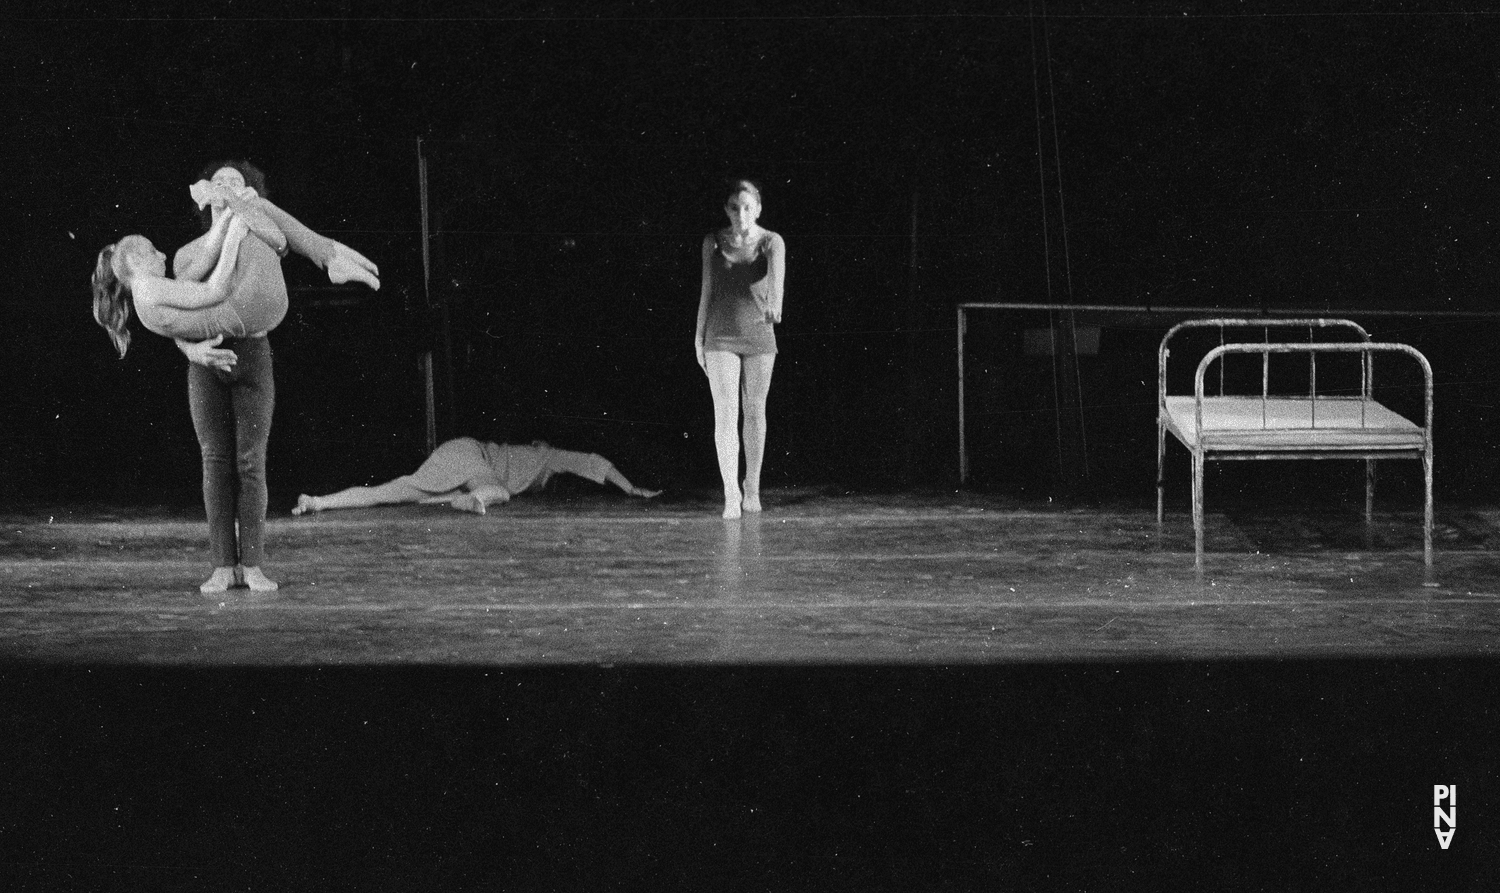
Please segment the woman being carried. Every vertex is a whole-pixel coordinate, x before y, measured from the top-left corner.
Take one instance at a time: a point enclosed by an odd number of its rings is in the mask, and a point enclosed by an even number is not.
[[[506,502],[515,494],[540,491],[555,473],[569,473],[603,484],[612,484],[628,494],[651,499],[661,492],[636,487],[607,460],[596,454],[557,449],[541,441],[528,445],[485,443],[464,436],[441,443],[416,472],[373,487],[357,486],[324,496],[300,495],[293,515],[332,509],[407,503],[447,504],[458,509],[485,515],[487,505]]]
[[[132,310],[148,330],[169,338],[199,341],[218,336],[245,337],[247,328],[271,320],[274,326],[286,308],[264,300],[257,292],[231,291],[231,280],[248,227],[241,216],[227,212],[212,227],[217,254],[210,276],[203,282],[168,279],[165,256],[143,235],[129,235],[100,251],[92,281],[95,319],[106,331],[122,358],[127,352],[131,336],[127,326]]]
[[[100,253],[93,280],[95,317],[123,357],[129,344],[128,322],[133,308],[147,329],[173,338],[190,361],[187,374],[190,409],[202,456],[203,492],[215,570],[199,589],[216,594],[238,583],[263,592],[278,588],[261,570],[267,497],[265,466],[275,393],[271,346],[266,336],[285,316],[289,297],[279,261],[290,249],[324,269],[332,283],[358,281],[378,290],[378,268],[355,250],[313,232],[267,200],[264,175],[247,161],[213,162],[189,191],[203,216],[204,234],[178,250],[174,264],[176,281],[165,278],[165,257],[142,236],[129,236]]]
[[[143,235],[129,235],[100,251],[93,279],[94,314],[123,358],[131,339],[127,326],[132,310],[149,331],[174,339],[197,342],[220,337],[245,338],[267,333],[281,323],[288,308],[288,295],[281,276],[257,276],[254,266],[270,263],[279,268],[279,260],[290,248],[326,267],[333,282],[360,281],[378,290],[378,269],[361,255],[313,232],[248,187],[240,189],[199,180],[190,190],[196,202],[215,209],[208,232],[179,251],[176,260],[177,279],[166,278],[165,256]],[[262,244],[241,256],[242,241],[252,232]],[[236,264],[242,259],[245,267],[236,277]]]

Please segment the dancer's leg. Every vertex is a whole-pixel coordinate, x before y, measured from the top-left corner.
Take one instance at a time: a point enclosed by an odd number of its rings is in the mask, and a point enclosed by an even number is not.
[[[268,338],[247,338],[236,342],[236,381],[231,391],[236,434],[237,505],[239,554],[242,580],[255,591],[270,591],[278,587],[259,570],[264,560],[264,528],[268,496],[266,473],[266,459],[275,399],[272,350]]]
[[[760,494],[760,482],[766,435],[766,406],[775,358],[775,354],[760,354],[743,357],[742,383],[743,438],[745,457],[745,475],[743,505],[745,511],[756,512],[761,511]]]
[[[412,477],[407,475],[376,486],[356,486],[331,494],[320,496],[299,495],[297,506],[292,510],[295,515],[324,510],[368,507],[380,505],[446,501],[452,494],[432,494],[419,488],[412,483]]]
[[[203,499],[209,531],[210,553],[216,571],[199,588],[205,592],[222,592],[234,583],[233,568],[238,562],[235,535],[235,513],[234,432],[230,394],[230,374],[190,362],[187,374],[190,411],[201,454]]]
[[[738,481],[740,441],[739,432],[741,359],[738,355],[724,351],[706,351],[705,356],[705,367],[710,383],[714,406],[715,424],[715,441],[725,500],[724,518],[740,517],[742,496]]]

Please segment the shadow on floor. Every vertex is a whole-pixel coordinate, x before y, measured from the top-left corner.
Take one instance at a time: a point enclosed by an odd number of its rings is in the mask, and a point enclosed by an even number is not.
[[[0,875],[6,889],[311,889],[329,884],[366,890],[613,889],[816,890],[1147,889],[1398,889],[1475,890],[1500,867],[1496,721],[1500,663],[1479,659],[1054,664],[1011,667],[552,668],[548,669],[174,669],[0,666],[0,708],[4,713]],[[1432,785],[1457,785],[1463,798],[1455,841],[1444,851],[1433,834]]]

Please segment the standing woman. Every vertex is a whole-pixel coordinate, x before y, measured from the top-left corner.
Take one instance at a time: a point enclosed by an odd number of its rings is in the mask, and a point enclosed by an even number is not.
[[[220,592],[238,583],[260,592],[279,588],[263,571],[265,518],[268,495],[265,466],[274,402],[273,354],[266,334],[279,323],[289,300],[280,260],[290,249],[325,269],[333,283],[359,281],[378,289],[378,268],[356,251],[313,232],[267,200],[264,173],[246,161],[211,163],[191,192],[200,205],[204,234],[178,250],[172,267],[178,280],[202,281],[214,269],[223,239],[214,223],[230,211],[245,217],[252,236],[243,240],[229,286],[231,292],[254,292],[259,303],[271,302],[281,308],[272,321],[240,337],[194,342],[177,339],[178,348],[189,358],[188,383],[190,409],[202,456],[203,492],[215,570],[199,588],[205,593]]]
[[[730,225],[705,236],[702,245],[702,276],[695,339],[696,360],[709,378],[715,413],[715,443],[725,498],[724,519],[740,518],[742,512],[761,512],[760,481],[766,434],[766,404],[777,348],[773,325],[781,321],[786,252],[783,237],[757,224],[762,207],[760,189],[753,181],[741,179],[729,182],[724,209]],[[745,473],[742,490],[739,476],[742,414]]]

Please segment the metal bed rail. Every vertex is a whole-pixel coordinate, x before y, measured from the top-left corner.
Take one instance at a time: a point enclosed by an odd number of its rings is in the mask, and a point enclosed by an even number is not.
[[[1168,362],[1171,353],[1170,344],[1177,335],[1189,329],[1218,328],[1221,347],[1225,342],[1226,330],[1240,328],[1260,328],[1263,332],[1263,343],[1268,343],[1271,328],[1304,328],[1308,330],[1310,343],[1312,329],[1346,329],[1356,333],[1360,343],[1370,343],[1371,339],[1367,331],[1357,323],[1349,319],[1307,316],[1287,318],[1251,317],[1216,317],[1186,320],[1171,327],[1161,339],[1158,354],[1158,450],[1157,510],[1158,524],[1163,521],[1165,439],[1167,431]],[[1373,368],[1367,354],[1362,371],[1362,393],[1367,396],[1373,386]],[[1262,397],[1269,393],[1269,354],[1262,362]],[[1224,391],[1224,367],[1221,363],[1219,389],[1221,396]],[[1310,376],[1315,380],[1315,365]],[[1266,416],[1263,403],[1263,425]],[[1315,356],[1308,361],[1315,364]]]
[[[1170,353],[1169,342],[1183,330],[1199,328],[1218,328],[1220,332],[1220,345],[1225,344],[1225,330],[1232,328],[1260,328],[1264,331],[1263,343],[1269,343],[1270,328],[1305,328],[1311,330],[1317,328],[1346,328],[1356,333],[1362,343],[1371,343],[1371,337],[1363,327],[1351,320],[1335,318],[1268,319],[1260,318],[1212,318],[1185,321],[1173,326],[1164,336],[1159,347],[1158,365],[1159,375],[1158,387],[1159,407],[1164,411],[1167,392],[1167,370]],[[1367,355],[1362,371],[1362,393],[1368,394],[1373,385],[1373,368]],[[1269,390],[1269,356],[1263,358],[1262,373],[1263,394]],[[1315,354],[1310,359],[1312,381],[1316,380]],[[1223,365],[1220,366],[1220,394],[1224,389]],[[1308,343],[1314,342],[1309,333]]]
[[[1337,342],[1285,343],[1226,342],[1210,350],[1200,361],[1194,375],[1195,420],[1194,442],[1191,447],[1193,486],[1192,497],[1196,564],[1202,566],[1204,515],[1203,477],[1205,464],[1213,455],[1204,442],[1203,407],[1206,396],[1205,379],[1212,364],[1219,362],[1221,395],[1223,358],[1230,354],[1261,354],[1264,369],[1272,353],[1306,353],[1313,358],[1319,353],[1358,353],[1362,355],[1361,428],[1366,422],[1365,404],[1372,399],[1372,358],[1375,353],[1401,353],[1412,357],[1422,370],[1424,382],[1424,411],[1420,455],[1424,471],[1424,564],[1432,566],[1433,496],[1433,375],[1431,365],[1422,353],[1409,345],[1365,340],[1359,343]],[[1184,323],[1164,337],[1160,357],[1160,400],[1158,426],[1158,524],[1164,519],[1164,463],[1167,426],[1166,383],[1167,340],[1180,328],[1190,327]],[[1324,452],[1328,458],[1364,458],[1366,462],[1366,519],[1369,524],[1373,514],[1374,463],[1377,458],[1412,457],[1394,455],[1391,450],[1319,449],[1314,443],[1305,453],[1294,457],[1317,457]],[[1316,369],[1313,365],[1309,392],[1311,430],[1316,429]],[[1241,452],[1233,458],[1294,458],[1286,453],[1256,454]],[[1266,425],[1267,377],[1263,372],[1262,401],[1262,425]],[[1201,326],[1218,325],[1221,321],[1190,321]],[[1356,324],[1346,323],[1362,332]]]

